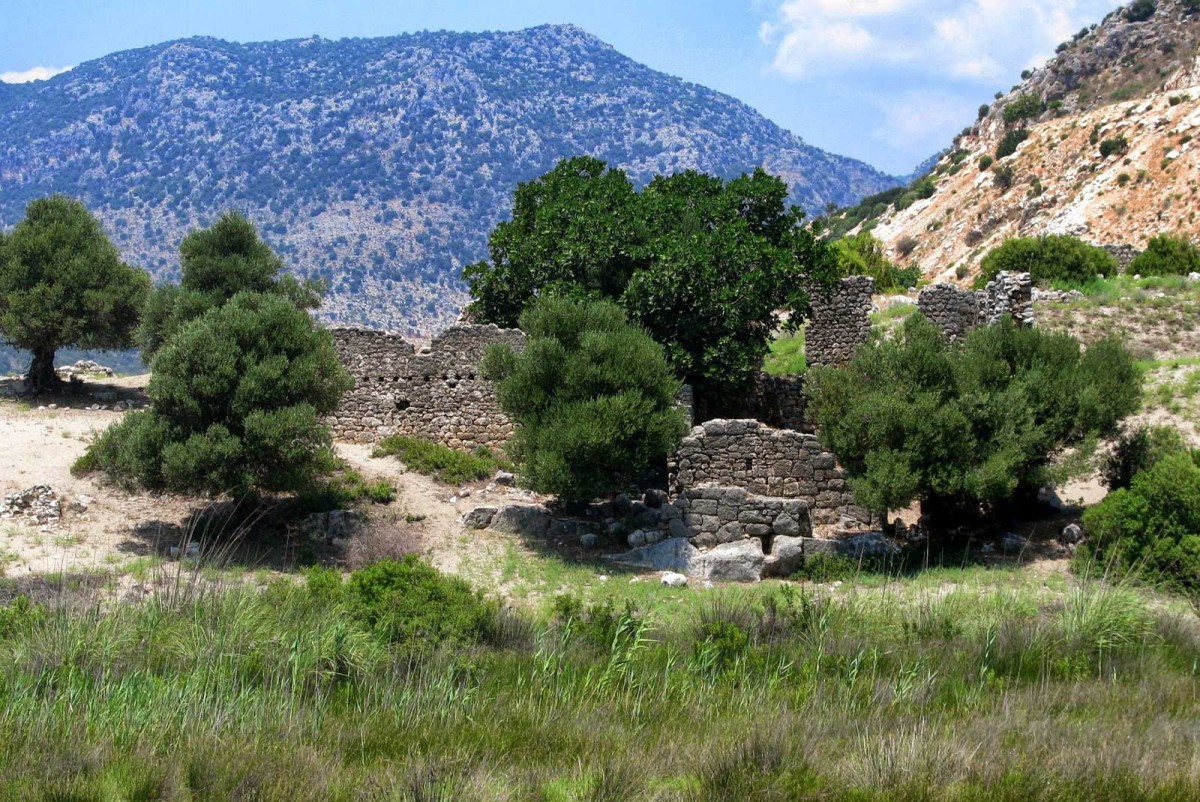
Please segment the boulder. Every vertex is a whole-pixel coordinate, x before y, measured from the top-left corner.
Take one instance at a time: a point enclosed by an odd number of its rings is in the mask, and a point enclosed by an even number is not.
[[[656,509],[666,504],[668,500],[668,496],[665,491],[658,489],[652,489],[646,491],[643,497],[643,502],[647,507]]]
[[[856,559],[865,557],[869,558],[886,557],[899,553],[899,547],[890,541],[881,532],[869,532],[860,535],[836,541],[836,548],[838,553]]]
[[[648,541],[647,534],[644,530],[638,529],[628,535],[626,541],[629,547],[636,549],[646,545]]]
[[[760,541],[756,539],[747,539],[718,546],[703,556],[703,578],[715,582],[731,582],[748,583],[757,582],[762,578],[765,560]]]
[[[621,516],[626,516],[632,514],[634,510],[632,501],[627,494],[619,494],[613,501],[614,506],[617,514]]]
[[[686,587],[689,581],[687,576],[677,573],[668,571],[663,574],[660,580],[664,586],[673,587]]]
[[[764,576],[772,576],[785,577],[790,576],[802,567],[805,555],[804,546],[805,539],[800,537],[777,536],[772,540],[771,553],[767,558],[764,569]]]
[[[462,521],[463,525],[470,529],[486,529],[491,523],[498,512],[498,508],[493,506],[481,506],[471,510],[464,515]]]
[[[501,532],[532,537],[545,537],[553,521],[553,517],[544,507],[517,505],[506,505],[499,509],[490,523],[490,528]]]
[[[493,480],[496,484],[504,486],[511,486],[515,485],[516,481],[515,475],[510,472],[501,470],[496,473]]]
[[[1023,552],[1029,546],[1029,542],[1026,538],[1014,533],[1006,533],[1001,540],[1001,548],[1003,552],[1010,554]]]
[[[672,538],[653,545],[643,547],[618,555],[611,555],[605,558],[622,565],[658,571],[670,571],[692,576],[698,576],[693,570],[700,565],[703,554],[685,538]]]
[[[1060,537],[1060,541],[1066,544],[1078,544],[1083,538],[1083,531],[1080,525],[1076,523],[1072,523],[1064,528]]]
[[[593,550],[599,547],[599,536],[592,532],[584,533],[580,538],[580,546],[587,550]]]

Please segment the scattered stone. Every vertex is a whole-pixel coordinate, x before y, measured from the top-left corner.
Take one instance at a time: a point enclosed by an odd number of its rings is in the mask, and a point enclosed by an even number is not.
[[[681,574],[672,572],[665,572],[662,576],[660,582],[665,586],[677,588],[687,586],[689,581],[687,577]]]
[[[1083,531],[1080,525],[1076,523],[1072,523],[1065,527],[1062,531],[1060,539],[1063,543],[1070,545],[1078,544],[1083,538]]]
[[[87,512],[95,500],[87,495],[74,496],[69,505],[69,509],[74,512],[81,513]]]
[[[15,520],[26,524],[43,526],[57,523],[61,517],[61,501],[53,489],[47,485],[36,485],[25,490],[6,495],[0,503],[0,520]]]
[[[506,533],[535,537],[541,537],[547,534],[553,520],[551,514],[543,507],[538,506],[508,505],[500,508],[490,523],[490,529]]]
[[[481,506],[471,510],[464,515],[462,521],[463,525],[470,529],[478,530],[487,528],[492,522],[498,512],[498,508],[493,506]]]
[[[1192,283],[1200,283],[1200,272],[1192,272],[1188,274],[1187,280]]]
[[[626,541],[629,547],[636,549],[646,545],[648,541],[647,534],[644,530],[638,529],[628,535]]]
[[[191,557],[198,556],[200,549],[200,545],[196,542],[190,542],[186,548],[186,556]],[[178,558],[185,552],[178,546],[171,546],[169,549],[169,556],[173,558]]]
[[[516,478],[514,474],[510,472],[501,470],[496,473],[494,477],[494,481],[497,485],[506,486],[514,486],[516,482]]]
[[[580,543],[581,547],[587,550],[595,550],[599,545],[599,536],[592,532],[584,533],[580,538]]]
[[[886,557],[897,554],[900,550],[898,546],[890,541],[881,532],[870,532],[848,538],[834,541],[837,552],[846,556],[856,559],[865,557],[870,558]]]

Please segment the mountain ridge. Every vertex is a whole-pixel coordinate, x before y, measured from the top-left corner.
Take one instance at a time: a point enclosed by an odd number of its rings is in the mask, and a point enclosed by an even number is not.
[[[178,276],[176,247],[188,229],[211,222],[225,208],[247,212],[298,275],[327,278],[333,290],[322,314],[329,320],[379,326],[424,336],[452,322],[466,296],[458,275],[463,265],[485,257],[487,232],[506,214],[517,182],[540,176],[565,156],[588,154],[625,168],[639,184],[658,172],[698,169],[727,178],[761,165],[789,181],[793,201],[813,212],[832,202],[842,205],[900,182],[864,164],[814,148],[734,98],[646,67],[575,25],[545,25],[514,32],[424,32],[366,39],[300,39],[242,44],[209,37],[189,37],[96,58],[50,80],[0,89],[0,226],[14,225],[30,198],[56,191],[76,195],[96,211],[127,258],[165,280]]]

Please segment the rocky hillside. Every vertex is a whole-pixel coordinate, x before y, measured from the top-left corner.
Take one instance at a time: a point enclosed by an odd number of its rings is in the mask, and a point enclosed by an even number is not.
[[[968,280],[983,255],[1009,237],[1050,233],[1074,235],[1098,245],[1142,247],[1151,236],[1167,231],[1200,235],[1200,162],[1193,138],[1200,130],[1200,0],[1139,0],[1078,34],[1044,68],[1025,74],[1023,82],[981,112],[980,120],[964,131],[906,202],[891,205],[865,222],[901,262],[918,265],[928,278]]]
[[[515,184],[544,173],[562,157],[588,153],[623,167],[636,179],[692,167],[727,177],[761,165],[790,182],[794,201],[812,211],[832,202],[845,205],[898,182],[861,163],[819,151],[732,98],[648,69],[576,27],[547,26],[513,33],[425,33],[388,38],[236,44],[212,39],[191,39],[110,55],[43,83],[0,86],[0,227],[16,223],[29,199],[50,192],[70,192],[96,210],[127,257],[165,279],[177,274],[176,247],[185,232],[232,206],[247,211],[298,274],[328,278],[334,291],[323,312],[330,318],[424,334],[453,321],[465,296],[457,275],[464,264],[484,258],[487,232],[507,209]]]

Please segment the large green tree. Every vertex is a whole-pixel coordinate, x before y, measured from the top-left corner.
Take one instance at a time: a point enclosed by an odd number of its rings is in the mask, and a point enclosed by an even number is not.
[[[1122,418],[1137,409],[1140,399],[1140,376],[1129,353],[1117,341],[1103,340],[1083,351],[1072,337],[1014,325],[1009,319],[974,331],[961,342],[948,342],[928,319],[916,314],[907,320],[895,338],[875,340],[859,348],[847,366],[812,369],[809,374],[813,389],[811,408],[822,439],[844,466],[859,502],[880,514],[919,501],[924,512],[943,523],[959,514],[971,515],[1024,498],[1047,482],[1051,454],[1088,437],[1112,434]]]
[[[838,268],[828,249],[803,222],[803,211],[786,205],[787,186],[762,170],[728,181],[692,171],[655,179],[638,193],[624,173],[589,157],[567,159],[540,178],[517,187],[511,220],[498,224],[489,241],[492,260],[470,266],[463,272],[474,297],[469,309],[478,320],[512,327],[531,300],[549,294],[612,300],[620,305],[662,345],[678,377],[696,386],[699,396],[715,399],[745,387],[768,350],[780,310],[787,328],[800,326],[808,311],[807,287],[833,280]]]
[[[284,271],[283,262],[260,237],[253,224],[239,212],[226,212],[211,227],[190,232],[180,245],[181,281],[179,285],[164,284],[157,287],[147,303],[139,337],[144,360],[149,363],[172,335],[186,323],[223,304],[241,292],[275,294],[287,298],[299,308],[312,309],[318,307],[325,288],[318,282],[302,282]]]
[[[206,493],[296,490],[332,465],[329,434],[319,417],[332,411],[352,382],[338,361],[329,332],[317,326],[307,313],[279,294],[246,292],[182,325],[162,347],[154,362],[154,373],[146,390],[153,404],[150,410],[133,412],[100,436],[77,466],[80,471],[103,470],[116,479],[154,489]]]
[[[581,502],[622,491],[657,460],[677,446],[685,428],[684,415],[675,401],[679,388],[660,347],[642,328],[630,323],[621,309],[609,301],[581,301],[549,296],[537,299],[521,316],[520,325],[529,337],[524,349],[519,353],[506,346],[492,346],[485,355],[484,373],[497,381],[499,406],[519,424],[510,448],[519,463],[523,479],[538,491],[557,494],[566,502]]]
[[[0,336],[12,344],[33,353],[26,381],[34,393],[53,389],[60,383],[53,365],[58,348],[117,349],[130,347],[151,282],[147,273],[124,263],[97,221],[81,202],[58,195],[30,202],[25,217],[6,238],[0,239]]]

